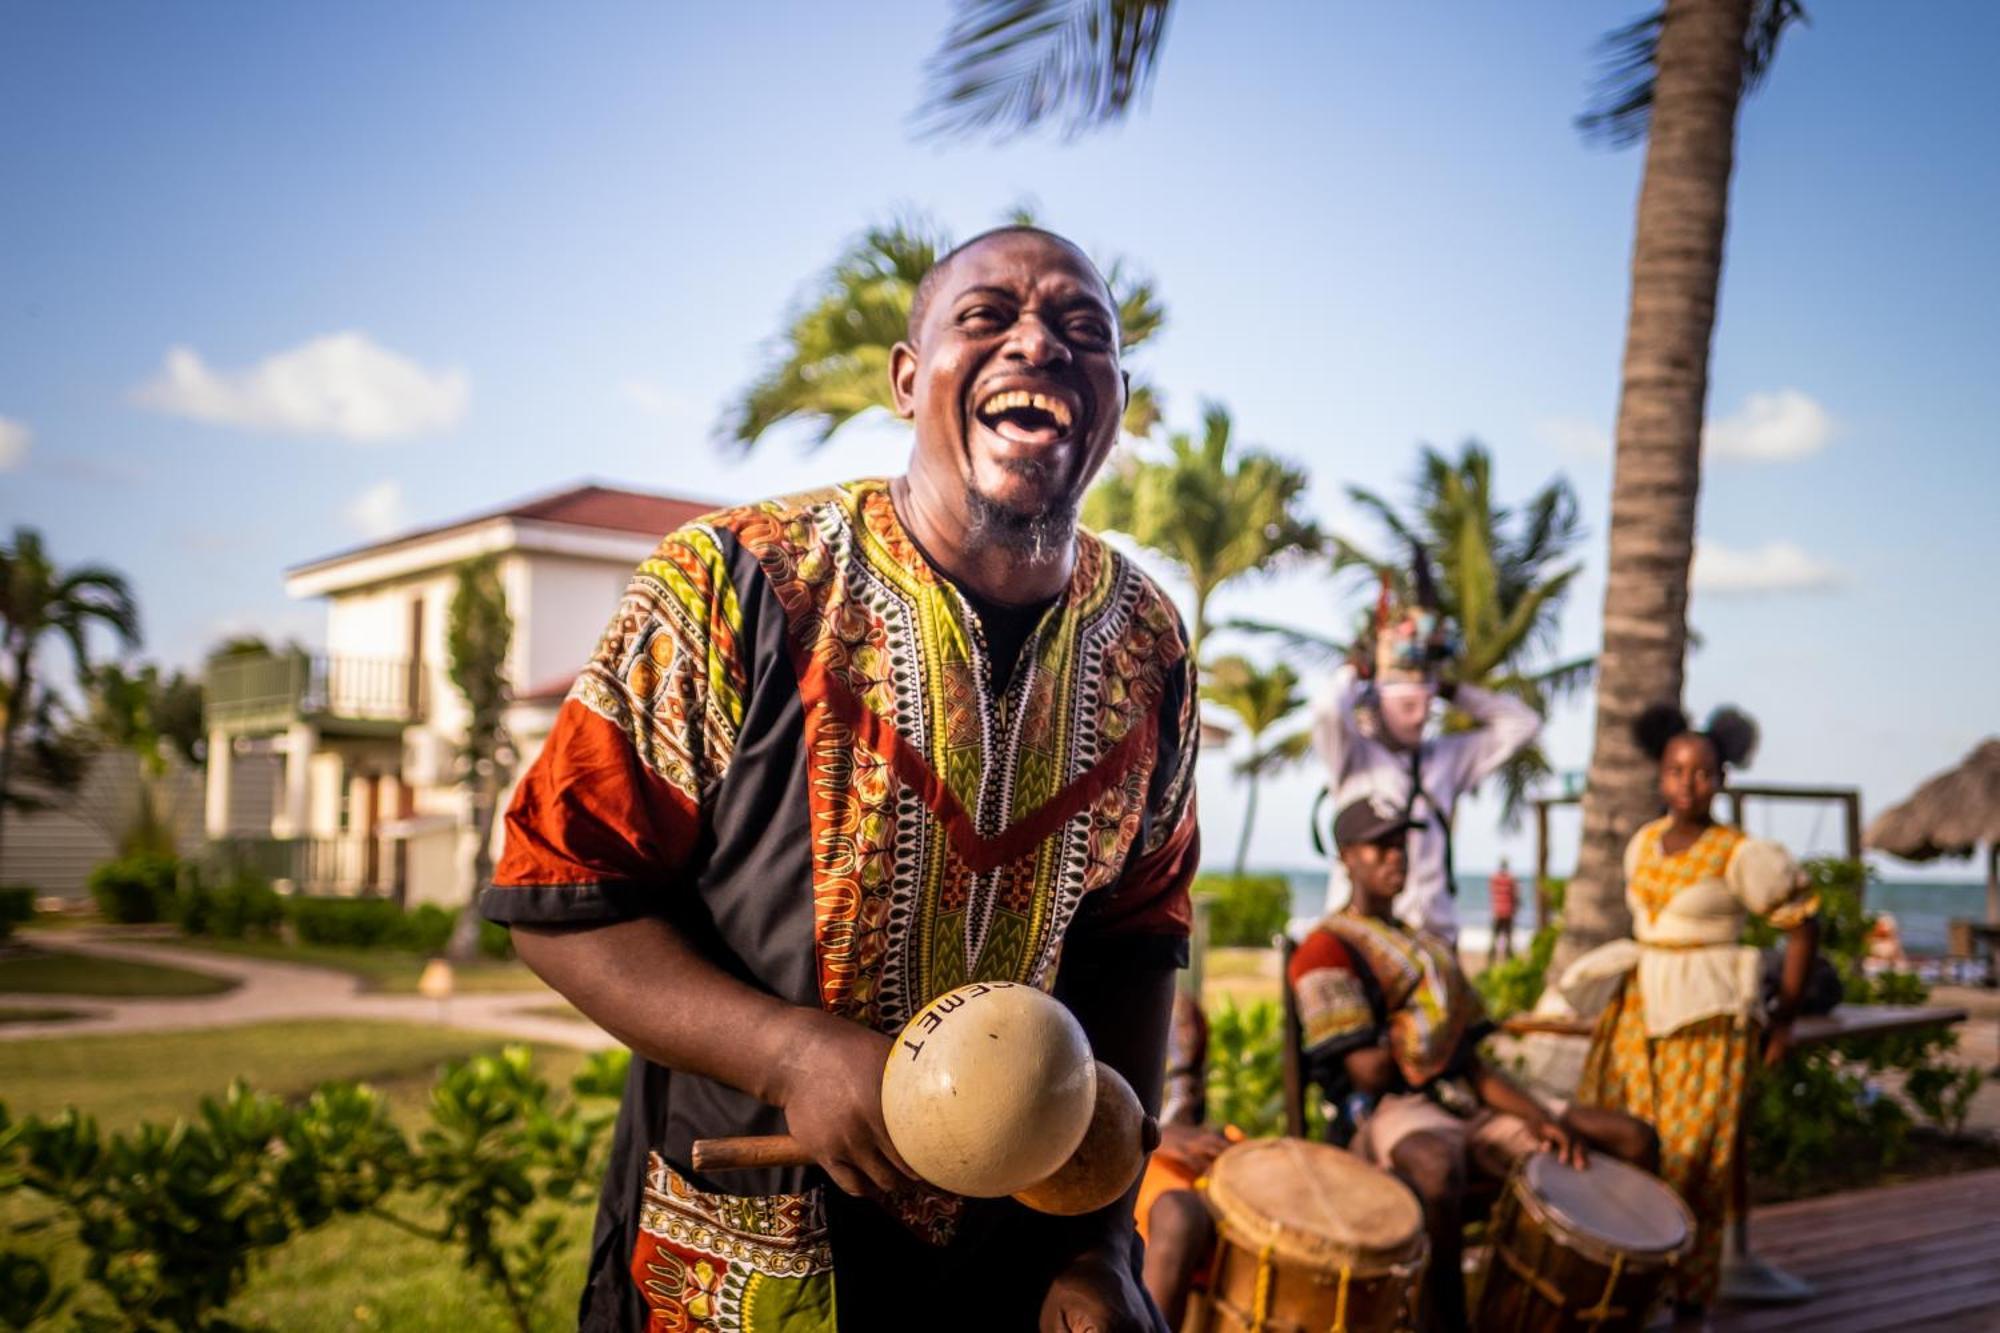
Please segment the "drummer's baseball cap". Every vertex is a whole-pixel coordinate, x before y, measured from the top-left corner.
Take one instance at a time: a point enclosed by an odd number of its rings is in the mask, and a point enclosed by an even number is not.
[[[1351,803],[1340,811],[1334,820],[1333,831],[1336,844],[1343,847],[1372,843],[1416,827],[1416,823],[1399,811],[1381,806],[1365,798]]]

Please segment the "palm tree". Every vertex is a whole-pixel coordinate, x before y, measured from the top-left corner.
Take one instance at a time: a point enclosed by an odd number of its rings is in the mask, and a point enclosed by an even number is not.
[[[1561,610],[1581,564],[1568,559],[1582,536],[1575,495],[1562,477],[1550,481],[1518,508],[1497,505],[1493,499],[1491,454],[1478,441],[1467,441],[1455,460],[1428,446],[1421,449],[1412,506],[1404,513],[1374,492],[1354,486],[1347,491],[1352,502],[1373,516],[1400,550],[1395,556],[1378,557],[1343,537],[1334,539],[1334,569],[1366,571],[1370,590],[1386,577],[1404,597],[1410,592],[1408,549],[1420,545],[1434,564],[1440,610],[1452,620],[1464,642],[1456,667],[1459,680],[1519,698],[1544,715],[1552,703],[1588,683],[1595,659],[1546,660],[1556,645]],[[1504,797],[1503,818],[1511,825],[1517,818],[1531,786],[1553,770],[1538,744],[1518,752],[1499,773]],[[1447,726],[1465,725],[1465,719],[1447,717]]]
[[[872,409],[893,412],[888,366],[892,348],[906,336],[910,305],[921,277],[953,244],[947,232],[920,217],[869,228],[845,250],[819,279],[780,337],[776,361],[742,392],[717,429],[719,437],[734,447],[748,449],[773,427],[790,420],[810,424],[812,446],[821,446],[850,421]],[[1123,347],[1129,350],[1157,333],[1166,317],[1153,286],[1122,260],[1113,262],[1105,275],[1119,308]],[[1130,433],[1146,435],[1158,420],[1157,394],[1136,376],[1124,423]],[[1015,210],[1009,221],[1032,222],[1027,210]]]
[[[92,669],[88,632],[93,623],[109,629],[124,647],[136,646],[140,638],[137,606],[124,577],[107,568],[92,565],[60,570],[48,553],[39,532],[23,527],[15,529],[11,545],[0,548],[0,653],[11,667],[6,694],[8,706],[0,725],[0,793],[9,793],[15,774],[16,747],[25,722],[48,716],[43,707],[48,691],[37,697],[36,652],[45,634],[58,633],[68,644],[75,677],[87,681]],[[5,803],[0,801],[0,837],[4,837]]]
[[[1614,61],[1595,110],[1581,119],[1583,129],[1616,145],[1647,141],[1632,260],[1632,286],[1617,425],[1604,625],[1594,746],[1583,811],[1583,842],[1567,901],[1557,967],[1590,945],[1630,932],[1622,891],[1622,851],[1628,836],[1654,808],[1650,767],[1630,738],[1630,723],[1649,702],[1680,698],[1688,636],[1685,614],[1700,471],[1700,444],[1740,99],[1768,72],[1784,29],[1805,16],[1801,0],[1666,0],[1659,9],[1606,39]],[[956,19],[931,67],[933,129],[1014,133],[1061,116],[1072,132],[1125,115],[1156,69],[1172,0],[958,0]]]
[[[178,671],[167,673],[150,663],[129,671],[115,663],[96,668],[87,683],[91,742],[130,754],[137,763],[136,805],[105,812],[105,822],[121,853],[148,852],[177,855],[176,827],[178,822],[173,787],[167,782],[173,760],[198,769],[205,759],[204,694],[201,682]]]
[[[466,871],[471,890],[447,944],[447,956],[454,962],[470,961],[478,955],[479,936],[478,893],[492,880],[492,837],[501,795],[511,781],[516,754],[504,720],[512,689],[507,667],[515,627],[496,557],[486,556],[462,564],[448,612],[447,629],[450,678],[467,705],[467,732],[459,754],[460,779],[467,796],[469,816],[464,826],[469,848]]]
[[[1203,699],[1227,711],[1240,721],[1249,752],[1233,766],[1247,784],[1246,807],[1234,863],[1234,874],[1240,878],[1244,874],[1261,778],[1303,757],[1309,750],[1310,734],[1303,729],[1268,744],[1263,740],[1268,731],[1303,707],[1306,698],[1298,691],[1299,675],[1288,665],[1280,663],[1265,671],[1242,657],[1230,654],[1214,662],[1201,689]]]
[[[1631,929],[1623,895],[1623,848],[1634,830],[1657,810],[1652,767],[1631,736],[1631,724],[1649,703],[1680,700],[1687,640],[1686,607],[1700,477],[1700,449],[1740,97],[1770,66],[1781,31],[1802,13],[1796,0],[1669,0],[1661,11],[1611,38],[1618,57],[1599,110],[1584,125],[1618,144],[1647,140],[1632,259],[1632,285],[1617,423],[1595,736],[1582,813],[1582,844],[1565,903],[1564,930],[1555,965]]]
[[[1206,405],[1202,438],[1176,432],[1167,442],[1164,458],[1148,458],[1135,451],[1121,452],[1086,498],[1083,520],[1094,529],[1122,532],[1172,563],[1192,585],[1194,601],[1189,653],[1199,666],[1205,638],[1210,631],[1209,606],[1215,592],[1231,580],[1277,568],[1292,558],[1320,550],[1322,539],[1316,526],[1300,513],[1299,504],[1308,483],[1306,473],[1261,450],[1233,446],[1231,416],[1221,404]]]

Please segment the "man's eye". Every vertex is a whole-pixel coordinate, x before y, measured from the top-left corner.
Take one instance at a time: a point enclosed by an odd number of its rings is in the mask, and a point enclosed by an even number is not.
[[[1110,339],[1110,329],[1100,321],[1093,319],[1072,321],[1069,327],[1071,336],[1079,340],[1095,342],[1104,342]]]
[[[976,306],[962,312],[959,318],[960,325],[998,325],[1002,320],[1002,315],[996,308],[989,306]]]

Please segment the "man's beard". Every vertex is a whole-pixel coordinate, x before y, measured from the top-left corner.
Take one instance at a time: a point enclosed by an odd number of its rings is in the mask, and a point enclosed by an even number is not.
[[[970,524],[968,538],[985,542],[1034,562],[1046,561],[1066,549],[1075,537],[1081,497],[1058,497],[1035,512],[1024,512],[1002,503],[981,492],[975,479],[968,479],[967,507]],[[1044,473],[1039,464],[1023,463],[1009,467],[1018,474],[1038,481]]]

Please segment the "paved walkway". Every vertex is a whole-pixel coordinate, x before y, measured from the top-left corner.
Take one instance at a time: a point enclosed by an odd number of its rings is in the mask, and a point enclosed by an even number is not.
[[[105,937],[86,932],[36,932],[36,948],[192,970],[238,981],[228,993],[197,997],[94,997],[42,994],[0,994],[0,1007],[59,1008],[84,1015],[75,1019],[0,1025],[0,1040],[204,1028],[301,1019],[379,1019],[500,1034],[522,1040],[589,1050],[614,1047],[617,1041],[591,1023],[530,1012],[559,1003],[553,991],[463,994],[439,1002],[419,996],[363,992],[360,978],[334,970]]]

